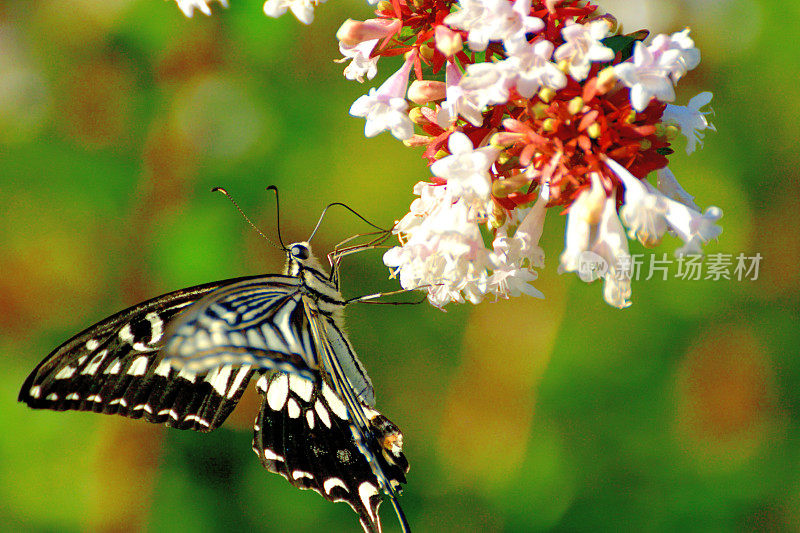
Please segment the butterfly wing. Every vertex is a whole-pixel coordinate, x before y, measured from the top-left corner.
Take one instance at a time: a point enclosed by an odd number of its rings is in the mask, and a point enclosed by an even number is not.
[[[284,477],[293,485],[302,489],[312,489],[331,502],[344,501],[358,513],[364,530],[369,533],[380,532],[378,509],[381,502],[380,485],[371,467],[356,441],[346,406],[324,380],[310,381],[293,374],[276,373],[259,379],[257,387],[264,399],[255,423],[253,447],[265,468]],[[364,406],[370,417],[370,437],[376,449],[376,459],[394,487],[406,482],[405,474],[408,470],[408,464],[402,452],[402,435],[397,427],[376,411]]]
[[[394,508],[403,531],[408,532],[408,525],[398,500],[396,490],[397,484],[391,471],[386,469],[385,460],[385,448],[390,442],[375,438],[374,417],[380,414],[373,410],[374,396],[371,383],[362,366],[334,317],[310,306],[306,306],[312,334],[319,347],[321,363],[330,381],[334,397],[338,398],[349,420],[353,443],[377,482],[379,490],[387,493]]]
[[[40,409],[89,411],[138,418],[183,429],[209,431],[221,425],[237,404],[253,373],[252,367],[223,366],[204,373],[192,373],[186,369],[176,370],[164,361],[163,344],[167,325],[191,304],[220,288],[249,278],[238,278],[198,286],[169,293],[122,311],[83,331],[57,348],[33,370],[23,385],[18,399],[31,407]]]
[[[316,346],[312,341],[302,303],[301,281],[295,276],[272,275],[247,280],[223,287],[198,301],[168,328],[165,350],[168,362],[174,367],[196,372],[209,370],[224,365],[246,365],[299,374],[313,380],[313,369],[318,368]]]

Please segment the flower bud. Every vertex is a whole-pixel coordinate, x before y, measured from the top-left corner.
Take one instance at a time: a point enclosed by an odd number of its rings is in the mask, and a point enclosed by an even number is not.
[[[510,194],[519,190],[524,186],[528,184],[529,180],[524,174],[518,174],[505,179],[498,179],[492,183],[492,194],[494,197],[501,198],[506,197]]]
[[[349,46],[353,46],[368,40],[378,39],[387,37],[398,32],[402,26],[402,22],[397,19],[388,20],[386,19],[370,19],[362,22],[350,19],[347,19],[341,26],[336,34],[337,39],[342,43]]]
[[[543,87],[538,91],[538,96],[542,102],[546,103],[550,103],[557,93],[552,89],[548,87]]]
[[[524,139],[524,136],[517,133],[509,132],[499,132],[492,135],[488,144],[493,147],[503,149],[508,147],[519,141]]]
[[[435,27],[435,41],[437,49],[448,58],[460,52],[463,48],[463,41],[460,33],[453,31],[446,26],[440,24]]]
[[[408,98],[413,102],[419,105],[424,105],[430,102],[442,100],[446,97],[446,84],[440,81],[426,80],[416,80],[411,83],[407,93]]]
[[[615,86],[617,81],[617,76],[613,67],[606,67],[597,74],[597,78],[596,89],[599,94],[605,94]]]
[[[409,112],[408,117],[416,124],[422,126],[430,124],[430,120],[427,119],[419,107],[413,107]]]
[[[540,120],[547,116],[547,110],[548,106],[542,102],[538,102],[532,106],[530,111],[534,118]]]
[[[612,34],[616,33],[619,28],[619,24],[616,18],[610,14],[606,13],[594,20],[604,20],[608,24],[609,28],[609,33]]]
[[[419,147],[426,146],[430,143],[433,138],[429,136],[425,135],[418,134],[414,134],[411,138],[402,141],[405,146],[410,147]]]
[[[427,43],[422,45],[419,48],[419,52],[421,57],[427,60],[431,60],[433,57],[434,53],[433,48],[431,48]]]
[[[576,115],[581,112],[585,104],[583,99],[579,96],[570,100],[568,104],[568,112],[573,115]]]

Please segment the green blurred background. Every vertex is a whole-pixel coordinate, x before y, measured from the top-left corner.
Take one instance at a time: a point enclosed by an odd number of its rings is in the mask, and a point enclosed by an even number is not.
[[[173,3],[156,0],[2,0],[0,15],[0,531],[357,531],[357,518],[344,503],[334,505],[263,470],[250,449],[256,394],[249,394],[222,429],[206,435],[94,414],[34,412],[15,401],[24,377],[54,346],[91,323],[147,297],[205,281],[281,269],[282,257],[247,226],[229,203],[208,189],[225,186],[266,233],[275,234],[274,205],[264,186],[275,183],[282,190],[284,238],[305,239],[326,202],[344,201],[384,226],[406,213],[414,183],[428,174],[419,154],[386,135],[365,140],[362,121],[346,116],[351,102],[395,69],[389,60],[382,64],[378,81],[363,86],[343,80],[334,34],[343,19],[369,17],[366,4],[337,0],[318,8],[314,26],[264,17],[260,0],[231,0],[231,9],[186,20]],[[676,31],[689,24],[704,60],[679,86],[679,104],[703,89],[713,91],[718,133],[708,135],[705,149],[687,158],[680,145],[670,166],[701,206],[723,207],[724,234],[707,251],[764,256],[758,281],[635,281],[633,307],[621,312],[602,303],[601,286],[555,274],[563,237],[564,218],[550,212],[544,238],[548,266],[536,284],[548,297],[449,307],[446,314],[424,306],[352,308],[347,316],[352,338],[376,385],[380,408],[405,431],[405,451],[413,466],[402,501],[414,531],[738,530],[800,530],[800,376],[798,195],[797,45],[798,3],[763,0],[602,2],[632,30]],[[395,289],[376,251],[349,258],[343,270],[347,295]],[[365,227],[343,212],[330,215],[314,244],[321,251]],[[381,509],[386,532],[398,530],[390,505]],[[677,246],[670,238],[658,254]]]

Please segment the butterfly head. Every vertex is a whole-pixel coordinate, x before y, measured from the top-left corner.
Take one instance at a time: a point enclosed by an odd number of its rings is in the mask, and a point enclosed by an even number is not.
[[[299,276],[302,271],[312,271],[327,278],[325,271],[320,263],[313,253],[310,244],[306,241],[291,243],[285,249],[287,259],[286,268],[286,274],[293,276]]]
[[[288,252],[293,259],[299,261],[304,261],[310,258],[311,252],[309,246],[307,242],[301,242],[290,245]]]

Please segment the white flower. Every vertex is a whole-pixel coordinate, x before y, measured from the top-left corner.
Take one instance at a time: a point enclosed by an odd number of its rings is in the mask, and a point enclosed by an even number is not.
[[[506,223],[497,229],[493,245],[494,256],[499,263],[515,264],[521,266],[528,265],[538,268],[544,268],[545,251],[539,246],[539,241],[543,232],[543,228],[546,211],[547,197],[544,186],[542,192],[534,205],[525,213],[524,209],[518,208],[514,214],[522,218],[512,237],[508,237],[508,229],[515,221],[516,216],[511,216]]]
[[[447,156],[433,163],[430,167],[431,172],[436,176],[447,180],[447,190],[453,198],[460,198],[472,210],[485,213],[486,207],[490,200],[491,190],[491,178],[489,171],[501,150],[493,147],[485,147],[474,149],[473,144],[467,136],[460,132],[455,132],[449,136],[448,147],[452,155]]]
[[[404,234],[404,244],[390,249],[384,255],[383,260],[395,276],[399,276],[401,286],[408,290],[422,288],[427,289],[429,301],[439,308],[450,302],[462,302],[466,299],[473,303],[479,303],[487,292],[488,274],[487,268],[491,265],[488,251],[484,245],[478,224],[470,219],[469,208],[461,200],[451,203],[449,195],[439,195],[439,192],[431,191],[433,196],[439,196],[438,202],[431,201],[433,197],[428,197],[425,207],[430,208],[430,212],[414,214],[416,220],[402,228],[398,227],[393,231]],[[438,189],[426,184],[414,190]],[[412,211],[424,206],[412,204]]]
[[[663,34],[657,35],[648,47],[641,42],[636,42],[633,59],[613,67],[622,82],[631,89],[631,101],[635,110],[640,111],[644,110],[653,96],[663,102],[672,102],[675,97],[673,86],[687,71],[695,68],[700,63],[700,53],[688,35],[689,29],[668,36]]]
[[[543,294],[529,283],[537,279],[537,274],[531,267],[544,268],[544,251],[537,245],[543,229],[546,199],[540,196],[536,203],[523,217],[512,237],[508,237],[509,226],[516,224],[517,212],[513,213],[501,227],[497,229],[491,254],[492,274],[489,278],[487,291],[504,298],[526,294],[533,297],[544,298]]]
[[[543,228],[546,212],[547,198],[541,195],[534,205],[525,216],[514,234],[514,240],[519,243],[518,253],[523,264],[526,262],[532,266],[540,268],[544,268],[544,263],[545,255],[544,251],[539,245],[539,241],[543,232]]]
[[[199,9],[204,14],[210,16],[212,13],[209,4],[212,0],[176,0],[178,6],[187,18],[193,16],[194,9]],[[219,2],[223,7],[227,8],[228,4],[227,0],[219,0]]]
[[[307,25],[312,24],[314,17],[314,7],[321,3],[325,3],[325,0],[267,0],[263,6],[263,10],[266,15],[275,18],[282,16],[289,9],[299,21]]]
[[[471,64],[467,67],[464,77],[460,81],[459,85],[471,101],[475,102],[478,108],[482,109],[489,105],[506,103],[510,95],[509,91],[514,85],[517,73],[513,70],[513,66],[505,61],[494,63],[486,62]]]
[[[408,84],[408,77],[415,57],[411,54],[400,69],[384,82],[378,89],[372,88],[369,93],[358,98],[352,105],[349,112],[353,116],[366,118],[365,133],[366,137],[372,137],[385,130],[390,130],[393,136],[400,140],[405,140],[411,138],[414,132],[414,126],[406,111],[408,108],[408,104],[404,97]]]
[[[413,187],[413,193],[419,197],[412,201],[409,212],[395,226],[394,233],[407,233],[423,223],[426,217],[436,210],[442,203],[450,201],[450,196],[445,185],[438,186],[427,182],[420,181]]]
[[[651,50],[640,42],[636,42],[632,63],[630,60],[615,66],[614,70],[621,81],[627,86],[631,88],[630,97],[633,108],[637,111],[643,111],[653,97],[663,102],[673,101],[675,97],[673,83],[669,77],[672,68],[679,55],[678,50],[669,50],[660,54],[653,54]]]
[[[662,117],[663,122],[677,124],[681,131],[687,140],[686,150],[687,154],[691,154],[695,150],[697,143],[702,147],[702,142],[705,134],[700,132],[706,129],[716,132],[716,128],[709,122],[706,116],[712,113],[712,111],[701,111],[701,108],[709,104],[713,96],[711,92],[702,92],[689,100],[687,106],[683,106],[667,105]]]
[[[601,274],[604,280],[604,298],[607,303],[621,309],[630,306],[631,286],[629,268],[631,264],[627,240],[625,233],[616,211],[616,204],[615,195],[613,194],[605,200],[600,221],[596,229],[595,240],[590,251],[601,257],[607,266],[606,271]]]
[[[625,200],[620,212],[621,219],[629,229],[629,237],[637,239],[646,246],[656,246],[660,241],[668,228],[686,243],[676,251],[676,255],[703,253],[700,246],[719,236],[723,229],[715,223],[722,217],[722,211],[716,207],[710,207],[702,214],[681,202],[670,199],[660,193],[647,183],[639,180],[618,163],[610,158],[604,162],[621,180],[625,188]]]
[[[701,211],[694,201],[694,197],[689,194],[679,183],[674,175],[667,166],[657,170],[657,189],[663,194],[672,199],[682,203],[696,211]]]
[[[550,41],[544,40],[531,44],[523,37],[507,40],[504,46],[509,56],[505,62],[511,66],[511,70],[516,73],[516,89],[524,98],[529,98],[543,87],[548,87],[555,90],[565,87],[567,82],[566,77],[562,71],[558,69],[557,65],[550,60],[552,56],[554,47]]]
[[[614,57],[614,51],[603,45],[600,41],[607,36],[610,28],[608,22],[604,20],[598,20],[585,24],[570,24],[563,28],[562,35],[565,41],[555,52],[554,57],[557,62],[568,61],[570,75],[577,81],[583,81],[588,75],[592,62],[602,62],[611,61]]]
[[[668,200],[665,216],[670,224],[670,228],[685,244],[676,250],[676,256],[691,255],[699,255],[703,253],[702,246],[715,239],[722,233],[722,228],[715,223],[722,217],[722,210],[714,206],[709,207],[702,214],[679,202]]]
[[[460,0],[461,9],[450,14],[444,19],[444,23],[451,27],[468,31],[468,45],[474,51],[484,51],[490,41],[506,40],[518,35],[540,31],[545,27],[541,19],[529,16],[531,8],[531,0],[516,0],[513,4],[506,0]]]
[[[577,272],[581,264],[581,255],[589,249],[591,232],[593,226],[599,222],[607,195],[597,173],[591,173],[591,187],[582,191],[571,205],[569,209],[565,234],[565,247],[560,257],[559,273],[568,272]]]
[[[682,31],[674,33],[670,36],[664,34],[660,34],[655,37],[648,49],[655,55],[658,55],[673,51],[677,52],[670,66],[670,73],[675,83],[688,71],[697,67],[701,60],[700,51],[695,47],[694,42],[689,36],[690,31],[688,28]]]
[[[488,280],[487,292],[493,293],[497,296],[505,298],[520,296],[522,294],[526,294],[533,297],[544,298],[544,294],[529,283],[538,279],[538,274],[534,271],[528,268],[518,268],[502,263],[504,264],[494,265],[492,273]]]
[[[372,40],[364,41],[355,45],[347,45],[341,42],[339,44],[340,53],[345,57],[335,61],[342,62],[349,60],[351,61],[344,70],[344,76],[349,80],[356,80],[361,83],[363,83],[365,75],[367,79],[373,79],[377,72],[377,63],[380,56],[370,57],[370,54],[380,39],[374,39]]]
[[[452,123],[456,121],[459,115],[472,124],[477,127],[483,124],[483,116],[478,100],[478,94],[465,91],[460,85],[460,81],[462,76],[457,66],[452,62],[448,61],[446,68],[446,99],[441,105],[441,109],[437,115],[437,124],[444,129],[447,129]]]
[[[619,308],[624,308],[630,306],[630,277],[626,270],[630,264],[627,240],[616,210],[616,196],[613,190],[611,196],[607,195],[599,174],[593,173],[591,177],[592,183],[591,188],[583,191],[571,206],[568,216],[565,238],[565,248],[560,259],[559,273],[568,272],[576,272],[581,280],[589,282],[603,277],[604,283],[604,298],[607,303]]]
[[[485,14],[486,8],[481,0],[459,0],[459,9],[446,16],[443,23],[453,28],[467,30],[469,31],[473,26],[479,26],[480,20]]]

